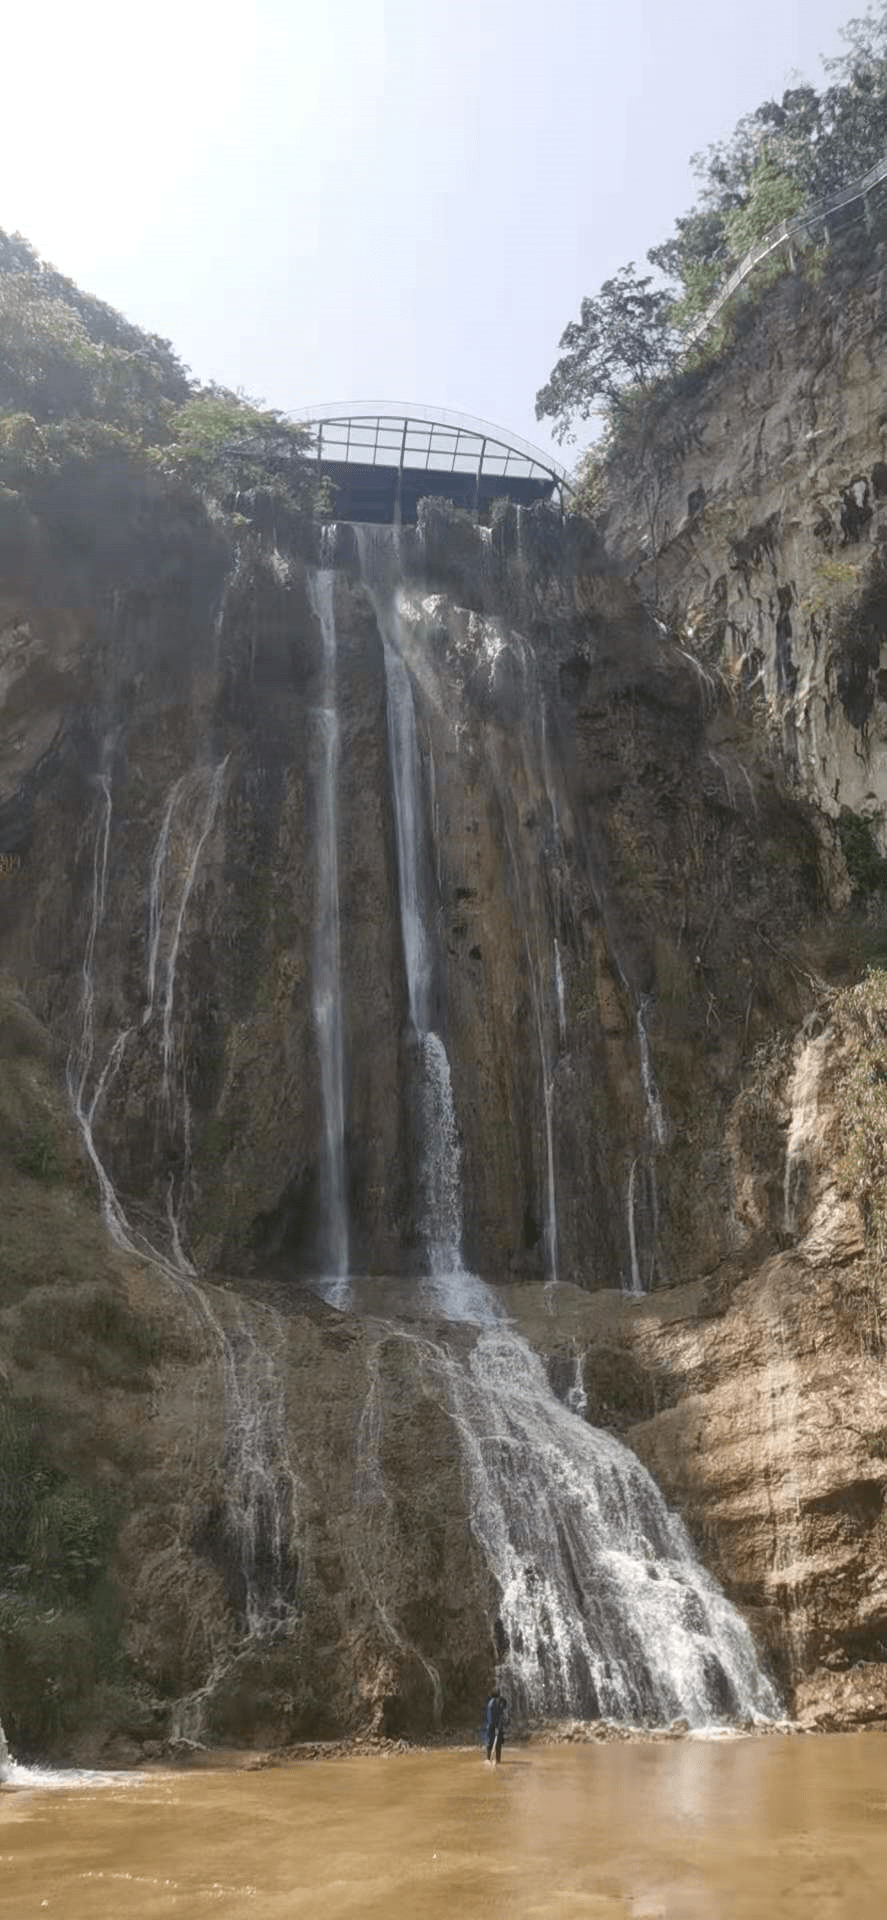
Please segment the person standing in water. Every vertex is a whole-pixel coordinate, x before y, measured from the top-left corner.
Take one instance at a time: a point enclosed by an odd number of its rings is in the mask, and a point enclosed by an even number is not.
[[[505,1698],[497,1691],[487,1701],[485,1714],[486,1760],[490,1763],[495,1749],[495,1764],[500,1762],[504,1735],[510,1718],[508,1704]]]

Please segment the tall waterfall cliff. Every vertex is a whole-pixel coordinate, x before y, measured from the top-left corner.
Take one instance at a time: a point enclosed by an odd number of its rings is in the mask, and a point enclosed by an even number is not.
[[[815,822],[715,681],[638,601],[586,524],[504,506],[489,529],[427,502],[417,529],[308,528],[291,544],[181,512],[159,489],[90,521],[88,558],[71,499],[0,550],[5,730],[0,748],[2,1134],[4,1558],[0,1575],[0,1708],[12,1748],[151,1751],[159,1739],[281,1742],[369,1725],[388,1732],[470,1720],[496,1671],[525,1711],[598,1712],[632,1720],[772,1714],[821,1667],[876,1648],[882,1628],[880,1326],[862,1215],[841,1172],[842,1087],[852,1079],[866,1008],[819,1006],[831,870]],[[835,1433],[821,1445],[822,1355],[815,1320],[847,1371],[831,1381]],[[816,1559],[835,1584],[810,1598]]]
[[[683,386],[662,408],[647,461],[616,462],[605,496],[607,545],[646,597],[652,597],[708,671],[723,674],[762,735],[768,733],[788,779],[811,798],[826,827],[846,810],[866,818],[883,853],[887,802],[884,547],[887,507],[887,380],[884,363],[887,224],[881,211],[867,229],[860,219],[834,241],[816,280],[791,272],[747,305],[728,347],[684,379]]]

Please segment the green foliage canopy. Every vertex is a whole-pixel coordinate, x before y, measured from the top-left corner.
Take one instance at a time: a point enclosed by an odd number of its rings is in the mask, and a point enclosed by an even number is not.
[[[306,429],[289,422],[279,411],[262,407],[216,385],[193,393],[168,419],[168,440],[160,456],[161,465],[192,480],[199,486],[237,502],[261,489],[296,503],[307,504],[313,479],[306,461],[311,439]]]
[[[18,489],[74,460],[95,462],[114,454],[143,462],[169,480],[209,496],[244,517],[267,521],[267,503],[302,515],[320,504],[307,431],[274,410],[213,384],[205,388],[191,381],[166,340],[142,332],[43,262],[23,237],[0,232],[0,485]]]
[[[571,323],[560,340],[562,355],[536,399],[536,418],[553,418],[558,439],[568,437],[573,422],[601,410],[613,426],[619,421],[627,396],[667,373],[681,337],[705,309],[723,279],[754,244],[810,203],[824,202],[887,155],[887,4],[881,3],[843,28],[844,52],[824,62],[827,84],[820,90],[805,82],[796,83],[740,120],[729,138],[692,157],[699,188],[698,204],[677,219],[672,235],[649,250],[647,259],[662,279],[638,278],[633,265],[624,268],[581,305],[579,322]]]
[[[584,420],[601,409],[612,417],[625,403],[628,392],[648,387],[672,362],[675,342],[669,316],[670,296],[654,286],[652,276],[638,276],[632,262],[603,284],[597,298],[582,300],[579,320],[567,326],[559,342],[563,352],[548,382],[536,396],[536,417],[551,416],[555,421],[555,436],[562,441],[568,435],[576,418]]]

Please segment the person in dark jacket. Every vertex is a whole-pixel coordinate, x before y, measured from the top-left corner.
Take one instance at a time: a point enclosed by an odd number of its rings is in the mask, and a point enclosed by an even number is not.
[[[487,1701],[485,1713],[486,1755],[487,1762],[491,1761],[495,1750],[495,1762],[500,1763],[504,1735],[510,1718],[508,1704],[505,1698],[496,1691]]]

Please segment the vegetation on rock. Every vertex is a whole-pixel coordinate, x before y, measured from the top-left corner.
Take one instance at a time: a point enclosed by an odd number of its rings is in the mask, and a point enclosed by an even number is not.
[[[289,422],[282,414],[214,384],[205,387],[191,380],[167,341],[138,329],[43,262],[25,239],[0,231],[0,486],[28,495],[35,484],[58,473],[69,462],[94,465],[115,457],[150,476],[152,470],[262,527],[268,520],[268,503],[301,517],[321,503],[306,430]]]
[[[156,1323],[130,1305],[106,1250],[104,1230],[83,1180],[79,1152],[45,1053],[45,1036],[6,982],[0,981],[0,1478],[0,1687],[7,1733],[20,1755],[45,1751],[91,1724],[129,1735],[151,1731],[151,1713],[120,1642],[122,1603],[114,1571],[118,1531],[128,1506],[137,1447],[113,1412],[150,1390],[162,1342]]]
[[[611,429],[620,423],[627,403],[673,367],[677,348],[727,275],[752,245],[811,202],[824,201],[872,167],[887,151],[887,4],[851,21],[842,32],[847,51],[824,62],[828,83],[820,92],[809,84],[794,85],[741,119],[730,137],[691,159],[700,190],[698,204],[677,220],[672,236],[648,250],[648,260],[663,278],[638,277],[633,262],[604,284],[596,296],[583,298],[579,321],[570,323],[560,341],[562,355],[536,399],[536,417],[553,419],[556,438],[572,437],[574,423],[599,412]],[[789,263],[782,261],[758,269],[744,295],[756,297],[761,286]],[[719,327],[703,346],[702,353],[717,351],[724,337]],[[638,328],[644,324],[648,333],[647,353],[638,351]],[[818,271],[819,252],[811,246],[811,271]]]

